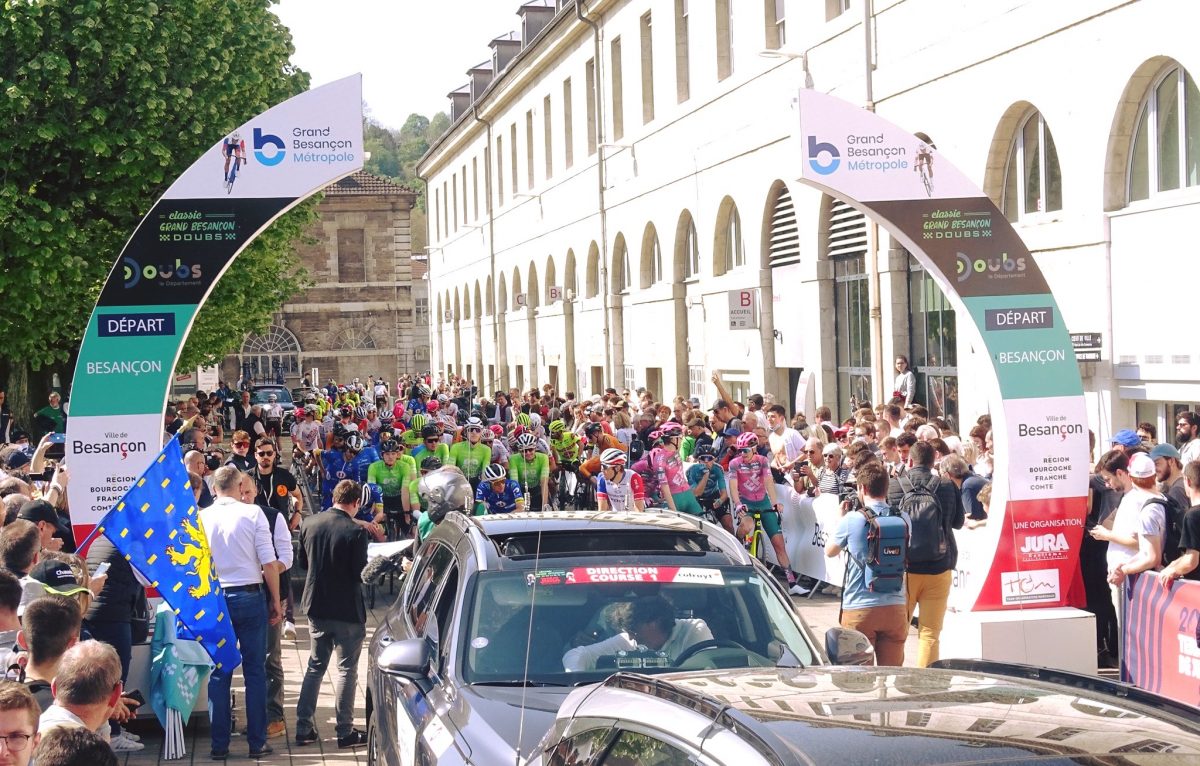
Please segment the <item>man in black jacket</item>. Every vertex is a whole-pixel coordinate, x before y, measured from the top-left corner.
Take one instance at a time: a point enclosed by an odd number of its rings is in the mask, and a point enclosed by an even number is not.
[[[903,476],[890,479],[888,504],[910,514],[911,534],[907,572],[907,613],[910,623],[915,609],[919,603],[919,637],[917,667],[925,667],[939,659],[939,640],[957,559],[957,548],[953,531],[962,528],[965,516],[960,494],[951,480],[940,478],[934,470],[935,451],[928,442],[916,442],[909,453],[912,465]],[[921,497],[930,497],[937,507],[937,516],[921,514]]]
[[[311,515],[302,524],[299,537],[299,562],[307,571],[302,605],[309,618],[312,647],[297,706],[296,743],[304,746],[320,739],[313,722],[319,688],[334,649],[338,654],[335,690],[336,731],[339,749],[366,744],[366,734],[353,726],[358,661],[366,633],[366,611],[361,592],[361,573],[367,562],[367,532],[353,521],[365,488],[351,480],[342,480],[332,490],[333,505],[327,512]]]

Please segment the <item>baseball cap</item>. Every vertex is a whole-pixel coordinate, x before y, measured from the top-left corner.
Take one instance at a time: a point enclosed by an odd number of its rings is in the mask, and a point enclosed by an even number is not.
[[[689,402],[692,406],[698,408],[701,404],[701,400],[697,397],[690,397]]]
[[[18,518],[30,521],[36,523],[40,521],[44,521],[52,524],[56,524],[58,520],[58,516],[51,504],[44,500],[38,499],[25,502],[19,509]]]
[[[721,435],[725,437],[733,437],[740,436],[742,432],[740,429],[727,428],[721,432]]]
[[[721,409],[730,407],[729,403],[723,399],[717,399],[709,409],[709,410],[714,412]]]
[[[1150,478],[1155,476],[1155,467],[1152,459],[1146,453],[1136,453],[1129,459],[1129,475],[1135,478]]]
[[[30,463],[30,457],[22,451],[16,451],[7,458],[4,466],[6,470],[13,471],[23,468]]]
[[[1142,442],[1134,430],[1128,429],[1121,429],[1112,436],[1111,443],[1116,444],[1131,448],[1139,446]]]
[[[38,563],[30,573],[30,578],[41,583],[48,592],[60,595],[68,596],[87,591],[89,589],[80,586],[69,566],[64,562],[52,560],[46,560]]]
[[[1159,443],[1151,449],[1149,455],[1151,459],[1156,459],[1160,457],[1170,458],[1177,460],[1181,460],[1181,455],[1177,449],[1172,445],[1164,443]]]

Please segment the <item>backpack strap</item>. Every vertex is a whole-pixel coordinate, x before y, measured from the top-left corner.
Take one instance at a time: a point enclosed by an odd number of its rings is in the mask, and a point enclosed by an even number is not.
[[[901,487],[902,491],[906,494],[910,493],[914,490],[914,486],[907,475],[901,475],[897,477],[898,482]]]

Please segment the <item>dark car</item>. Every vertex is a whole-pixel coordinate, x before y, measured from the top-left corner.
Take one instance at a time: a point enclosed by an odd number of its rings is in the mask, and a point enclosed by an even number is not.
[[[571,688],[598,683],[621,668],[655,674],[686,669],[808,667],[828,660],[780,585],[722,527],[669,513],[555,512],[472,517],[451,512],[423,544],[395,604],[370,644],[367,706],[369,763],[511,764],[533,752]],[[630,637],[635,633],[625,617],[641,604],[666,604],[675,642],[652,651]]]
[[[608,766],[632,764],[730,766],[818,766],[822,764],[917,764],[935,766],[954,764],[1194,764],[1200,762],[1200,711],[1114,682],[1037,668],[970,661],[947,661],[944,668],[840,668],[832,667],[741,669],[655,676],[619,673],[593,688],[576,690],[564,703],[555,724],[526,765],[531,766]]]
[[[268,405],[270,395],[274,394],[283,410],[283,417],[282,426],[284,434],[289,433],[295,418],[295,404],[290,390],[286,387],[281,385],[264,384],[251,387],[251,404]]]

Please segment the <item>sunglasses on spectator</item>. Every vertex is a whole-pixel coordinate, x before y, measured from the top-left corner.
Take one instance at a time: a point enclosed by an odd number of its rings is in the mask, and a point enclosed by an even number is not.
[[[703,462],[711,462],[715,461],[715,456],[702,456],[698,458],[698,461]]]
[[[247,448],[251,445],[250,444],[249,442],[233,442],[233,446],[236,447],[243,447]]]
[[[270,457],[275,455],[275,451],[257,451],[256,454],[262,457]]]

